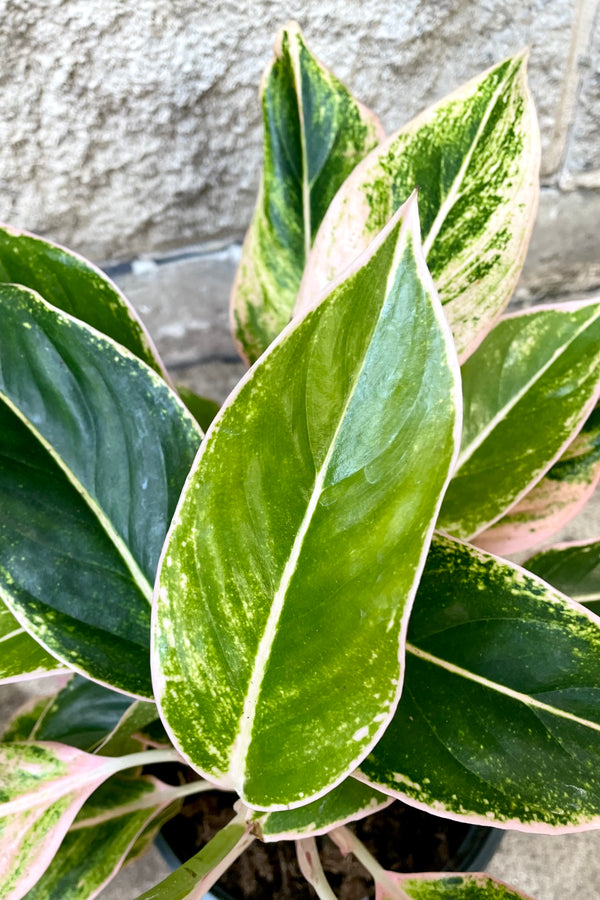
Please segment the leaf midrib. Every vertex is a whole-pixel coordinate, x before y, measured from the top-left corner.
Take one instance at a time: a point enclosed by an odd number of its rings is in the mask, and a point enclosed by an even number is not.
[[[469,150],[465,156],[462,164],[435,218],[427,237],[423,243],[423,252],[427,258],[432,246],[440,231],[450,211],[460,196],[460,189],[478,143],[499,98],[514,72],[514,68],[510,67],[505,76],[500,82],[487,105],[485,114],[482,118]]]
[[[321,466],[316,475],[308,504],[282,573],[277,590],[274,595],[266,625],[259,643],[255,659],[255,663],[246,692],[239,730],[234,741],[230,758],[229,772],[234,776],[245,771],[244,761],[251,739],[258,699],[269,657],[268,650],[273,643],[289,586],[299,560],[303,543],[311,523],[313,514],[318,504],[326,474],[337,443],[337,439],[344,423],[349,406],[353,398],[365,365],[371,340],[378,327],[392,287],[399,258],[405,250],[407,243],[406,232],[402,226],[391,262],[383,300],[360,366],[349,391],[329,448]]]
[[[574,342],[600,315],[600,309],[575,331],[577,332],[571,334],[566,342],[561,345],[541,368],[526,382],[492,418],[469,445],[460,453],[454,473],[455,477],[465,463],[469,461],[479,448],[503,420],[508,416],[521,400],[571,346]],[[590,309],[594,308],[595,304],[590,304]]]
[[[564,718],[591,729],[600,732],[600,724],[582,718],[566,711],[542,702],[530,696],[488,679],[448,661],[422,650],[411,643],[406,642],[406,651],[416,657],[456,675],[478,684],[488,689],[495,691],[520,702],[526,706],[546,712],[560,718]]]

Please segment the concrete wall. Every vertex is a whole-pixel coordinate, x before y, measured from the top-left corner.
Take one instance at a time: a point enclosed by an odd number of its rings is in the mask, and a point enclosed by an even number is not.
[[[297,17],[312,48],[381,118],[387,130],[398,128],[421,108],[525,43],[531,46],[531,81],[539,112],[544,151],[542,211],[535,245],[538,265],[528,288],[535,293],[544,279],[563,287],[572,277],[577,290],[600,283],[600,18],[597,0],[323,0],[294,3],[185,0],[0,0],[0,219],[48,235],[98,260],[119,259],[212,240],[234,241],[242,236],[253,206],[261,155],[257,85],[278,24]],[[588,231],[582,242],[581,225]]]

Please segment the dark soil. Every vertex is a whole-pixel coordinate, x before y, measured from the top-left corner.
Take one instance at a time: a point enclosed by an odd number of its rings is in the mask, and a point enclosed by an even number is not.
[[[478,849],[490,830],[481,828],[474,836],[472,826],[433,816],[396,801],[389,807],[348,826],[386,869],[405,872],[420,872],[465,869],[472,860],[468,858],[473,842]],[[266,844],[256,840],[221,878],[213,892],[219,896],[230,896],[236,900],[291,900],[314,900],[316,894],[301,875],[296,858],[295,847],[292,840]],[[181,813],[163,827],[162,834],[179,859],[185,861],[193,855],[221,828],[233,817],[232,805],[237,796],[221,791],[202,794],[186,803]],[[331,886],[340,900],[371,900],[375,895],[372,879],[363,867],[350,855],[343,857],[337,847],[328,837],[316,838],[322,864]]]

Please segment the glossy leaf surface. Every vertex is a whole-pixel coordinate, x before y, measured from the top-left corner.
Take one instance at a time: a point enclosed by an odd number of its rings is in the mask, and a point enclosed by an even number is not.
[[[386,874],[396,884],[413,900],[533,900],[529,896],[483,873],[458,874],[445,872],[414,875],[402,874],[390,871]],[[378,883],[375,900],[394,900],[396,899]]]
[[[537,575],[570,597],[598,614],[600,610],[600,539],[595,539],[590,541],[561,543],[543,550],[531,557],[524,563],[524,567]]]
[[[156,817],[161,807],[168,803],[165,785],[148,778],[131,779],[120,776],[114,776],[98,788],[82,807],[46,872],[27,895],[26,900],[92,900],[118,872],[137,838]]]
[[[64,687],[53,696],[34,701],[34,713],[32,717],[29,705],[19,712],[3,736],[3,741],[57,741],[90,752],[111,732],[132,704],[131,698],[103,687],[75,674]],[[152,704],[144,705],[155,708]]]
[[[600,673],[597,661],[600,650],[600,620],[523,569],[457,541],[436,537],[432,544],[411,617],[407,643],[407,669],[402,697],[392,723],[370,756],[361,764],[361,777],[374,786],[405,799],[409,803],[470,821],[541,832],[580,830],[600,825]]]
[[[63,665],[55,658],[45,651],[43,647],[29,635],[0,599],[0,683],[9,683],[53,674],[64,669]]]
[[[310,52],[297,25],[291,22],[276,38],[275,55],[263,78],[261,93],[264,128],[264,165],[256,209],[245,241],[238,273],[232,294],[232,319],[234,335],[243,353],[251,362],[255,361],[288,322],[291,316],[307,255],[328,206],[336,192],[355,166],[384,136],[379,123]]]
[[[149,336],[131,305],[113,282],[98,268],[77,254],[38,236],[0,224],[0,283],[18,284],[36,291],[54,306],[87,323],[124,346],[158,372],[165,375],[164,367]]]
[[[20,287],[0,285],[0,356],[4,362],[0,374],[0,493],[4,514],[0,523],[0,593],[5,603],[23,626],[65,663],[95,679],[132,694],[151,697],[148,655],[151,587],[161,546],[181,489],[201,438],[199,429],[174,393],[142,362],[104,336],[45,303],[40,296]]]
[[[537,207],[539,156],[539,140],[535,115],[526,80],[526,59],[522,53],[497,65],[432,106],[374,150],[349,176],[328,210],[307,263],[297,308],[301,309],[323,290],[372,239],[416,187],[419,191],[422,239],[426,257],[454,335],[459,358],[465,358],[472,352],[510,299],[523,263]]]
[[[596,301],[537,308],[508,316],[497,325],[462,368],[464,414],[461,450],[457,466],[443,503],[437,528],[464,539],[470,539],[497,520],[526,494],[561,455],[592,411],[599,391],[598,371],[600,363],[600,306]]]
[[[455,450],[460,400],[452,341],[418,247],[416,205],[411,201],[380,237],[352,274],[303,320],[289,327],[238,387],[213,423],[188,481],[165,548],[156,596],[153,643],[155,697],[173,739],[195,768],[224,787],[235,789],[251,807],[266,810],[301,805],[321,796],[343,780],[376,741],[397,702],[402,675],[401,643],[414,591]]]
[[[393,801],[390,797],[353,778],[348,778],[330,792],[318,800],[296,809],[276,811],[264,814],[256,813],[252,818],[252,831],[265,842],[303,838],[307,836],[323,834],[336,826],[360,819],[388,806]]]
[[[494,525],[477,535],[473,542],[478,546],[500,555],[519,552],[545,541],[577,515],[592,496],[600,478],[600,408],[596,408],[575,439],[569,445],[560,458],[537,484]]]

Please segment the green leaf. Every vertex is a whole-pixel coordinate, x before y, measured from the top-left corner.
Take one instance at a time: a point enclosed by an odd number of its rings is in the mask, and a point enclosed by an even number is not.
[[[529,896],[485,874],[458,874],[445,872],[437,874],[404,874],[390,871],[386,873],[389,879],[404,891],[411,900],[533,900]],[[394,896],[382,886],[377,884],[376,900],[397,900]]]
[[[0,898],[20,900],[39,879],[55,855],[76,814],[93,791],[114,774],[122,770],[156,762],[176,761],[177,755],[172,751],[152,751],[114,759],[98,757],[59,743],[31,742],[0,744]]]
[[[132,752],[137,749],[140,742],[138,737],[132,737],[158,719],[158,712],[154,703],[138,700],[126,708],[110,732],[98,746],[97,751],[106,756],[117,756]]]
[[[251,362],[255,361],[290,320],[307,255],[328,206],[336,192],[357,163],[382,139],[383,133],[375,116],[353,98],[348,91],[309,51],[298,26],[292,22],[280,31],[276,40],[275,55],[263,78],[261,96],[264,126],[264,166],[256,209],[244,244],[240,265],[232,294],[232,319],[235,337],[242,352]]]
[[[600,612],[600,538],[587,541],[561,543],[545,549],[531,557],[524,563],[524,567],[537,575],[576,601],[583,604],[597,614]]]
[[[138,897],[136,900],[200,900],[226,870],[254,839],[248,831],[248,826],[237,816],[216,834],[198,853],[156,886]]]
[[[402,674],[401,643],[412,600],[455,449],[460,393],[451,338],[420,252],[416,204],[411,199],[344,282],[300,322],[294,322],[247,375],[218,415],[190,474],[166,544],[157,585],[153,649],[156,698],[171,735],[194,768],[224,787],[236,790],[252,808],[273,809],[302,805],[324,794],[346,777],[382,733],[398,699]]]
[[[600,669],[600,620],[523,569],[458,541],[437,537],[433,540],[410,620],[407,643],[407,667],[402,697],[392,723],[370,756],[361,764],[360,777],[375,787],[438,813],[482,824],[542,832],[573,831],[600,825]]]
[[[55,658],[46,652],[42,646],[30,636],[0,599],[0,683],[9,683],[54,674],[64,670],[64,666]],[[0,456],[2,439],[0,435]],[[2,425],[0,418],[0,430]]]
[[[590,301],[541,307],[508,316],[499,323],[462,368],[464,414],[461,450],[457,466],[443,503],[438,528],[463,539],[470,539],[495,522],[527,493],[562,454],[593,409],[599,391],[598,372],[600,361],[600,304]]]
[[[26,900],[87,900],[98,893],[117,873],[140,835],[153,822],[160,810],[170,803],[170,793],[167,786],[151,778],[132,779],[117,775],[107,781],[96,790],[81,809],[50,865],[37,883],[26,895]]]
[[[189,411],[194,417],[203,431],[208,430],[209,426],[219,410],[219,404],[212,400],[198,395],[184,385],[177,385],[177,390],[179,395]]]
[[[131,305],[113,282],[99,269],[81,256],[40,237],[0,224],[0,283],[18,284],[36,291],[54,306],[87,323],[124,346],[166,378],[164,366],[148,334]]]
[[[577,515],[592,496],[600,478],[600,408],[596,408],[577,436],[569,445],[560,458],[531,490],[500,519],[488,529],[478,534],[474,541],[477,546],[500,555],[522,551],[545,541]]]
[[[57,741],[87,751],[92,751],[112,730],[132,704],[131,698],[107,689],[76,674],[53,696],[34,701],[35,718],[29,704],[19,712],[3,735],[2,741]],[[153,704],[144,703],[146,707],[156,710]]]
[[[525,54],[516,55],[487,71],[431,107],[383,143],[355,168],[330,206],[308,260],[297,309],[304,309],[367,245],[414,189],[418,187],[424,252],[454,335],[459,358],[464,359],[472,352],[509,301],[520,274],[537,208],[539,160],[539,139],[533,104],[527,87]]]
[[[253,833],[265,842],[303,838],[326,833],[333,827],[363,818],[388,806],[393,800],[388,796],[353,778],[348,778],[331,791],[316,801],[294,809],[277,811],[264,814],[256,813],[251,818]]]
[[[3,516],[0,521],[0,595],[12,614],[50,652],[71,667],[96,680],[137,696],[152,697],[149,664],[150,599],[159,553],[182,486],[200,441],[200,431],[179,400],[159,376],[126,350],[84,324],[48,305],[41,297],[21,287],[0,285],[0,474]]]

